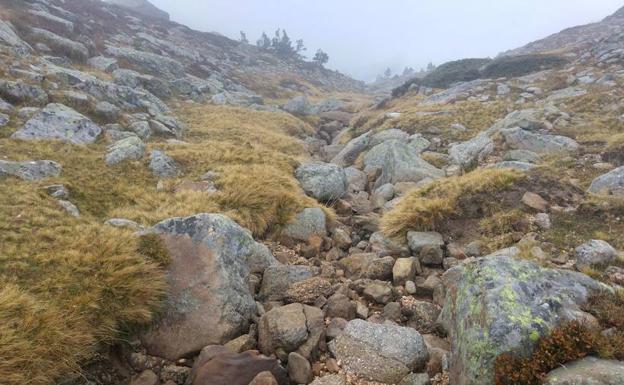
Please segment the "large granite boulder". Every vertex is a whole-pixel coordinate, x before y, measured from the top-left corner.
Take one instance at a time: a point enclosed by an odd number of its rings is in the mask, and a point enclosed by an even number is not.
[[[602,285],[584,274],[570,271],[544,268],[532,262],[514,258],[519,252],[516,247],[499,251],[489,256],[468,261],[448,270],[443,278],[447,291],[444,307],[439,320],[449,334],[452,347],[450,366],[451,383],[461,385],[492,382],[494,360],[500,354],[511,351],[521,355],[529,355],[540,337],[548,334],[550,330],[562,322],[580,319],[585,315],[579,308],[592,292],[602,289]]]
[[[318,162],[310,162],[300,165],[296,170],[295,175],[306,194],[322,202],[329,202],[338,200],[345,195],[347,191],[348,183],[345,171],[340,167],[334,164]]]
[[[168,219],[154,226],[151,231],[162,235],[171,256],[171,263],[167,273],[169,289],[166,307],[159,320],[141,338],[150,354],[172,360],[192,354],[211,344],[223,344],[245,333],[256,310],[254,299],[248,288],[247,281],[251,273],[262,273],[264,269],[277,263],[266,246],[254,241],[249,231],[241,227],[225,216],[218,214],[198,214],[190,217]]]
[[[344,369],[357,375],[362,378],[389,384],[397,384],[412,371],[422,369],[428,361],[429,355],[424,339],[415,329],[393,325],[377,324],[357,319],[349,322],[342,333],[329,344],[330,351],[341,362]]]
[[[453,163],[460,166],[464,169],[471,169],[478,166],[480,162],[484,160],[489,155],[494,151],[494,141],[486,134],[481,134],[469,140],[452,146],[449,150],[449,154]]]
[[[60,175],[61,171],[61,166],[56,162],[48,160],[15,162],[0,160],[0,179],[9,176],[14,176],[24,180],[33,181],[51,177],[56,177]]]
[[[544,385],[624,385],[624,363],[620,361],[608,360],[603,360],[592,357],[588,357],[568,364],[549,373],[544,381]]]
[[[595,194],[604,194],[609,195],[624,196],[624,166],[622,166],[613,170],[594,179],[589,188],[589,192]]]
[[[126,160],[138,160],[142,158],[145,152],[146,145],[136,136],[130,136],[116,142],[109,147],[106,155],[105,160],[108,165],[114,165],[122,162]]]
[[[500,130],[508,146],[513,149],[527,150],[539,154],[553,154],[571,152],[579,150],[579,144],[574,140],[568,137],[556,135],[544,134],[533,132],[517,127],[513,128]]]
[[[12,138],[26,140],[58,140],[75,144],[85,144],[94,142],[102,132],[102,128],[83,115],[64,105],[54,103],[48,105],[43,109],[38,112],[21,128],[12,135]]]
[[[395,184],[401,182],[418,182],[427,178],[434,179],[440,178],[444,176],[444,172],[430,164],[418,156],[417,150],[407,143],[391,140],[382,143],[374,147],[365,155],[364,159],[365,171],[370,172],[377,168],[381,169],[381,173],[374,184],[376,188],[388,183]]]

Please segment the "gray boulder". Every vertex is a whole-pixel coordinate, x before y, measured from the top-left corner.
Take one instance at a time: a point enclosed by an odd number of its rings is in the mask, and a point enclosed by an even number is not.
[[[48,160],[16,162],[0,160],[0,179],[10,176],[14,176],[24,180],[33,181],[51,177],[56,177],[60,175],[62,168],[58,163]]]
[[[312,106],[308,100],[306,96],[297,96],[286,103],[282,107],[283,110],[295,115],[309,115],[313,113]]]
[[[248,288],[247,281],[251,273],[261,273],[264,269],[277,263],[266,246],[254,241],[249,231],[241,227],[225,216],[217,214],[198,214],[190,217],[168,219],[154,226],[151,231],[162,235],[172,260],[167,273],[169,288],[166,306],[159,319],[150,330],[141,336],[149,354],[173,360],[192,354],[211,344],[223,344],[245,333],[256,310],[254,299]]]
[[[283,361],[287,360],[288,354],[295,351],[309,360],[317,352],[319,343],[325,327],[323,313],[319,308],[294,303],[273,309],[263,315],[258,323],[258,346],[260,351],[266,355],[274,354]]]
[[[13,134],[11,138],[26,140],[58,140],[75,144],[85,144],[94,142],[99,136],[102,131],[101,127],[94,123],[88,118],[63,104],[53,104],[49,104],[43,109],[38,112],[20,129]]]
[[[303,164],[298,167],[295,173],[295,177],[297,178],[306,194],[322,202],[328,202],[340,199],[346,194],[348,185],[346,174],[343,168],[333,164],[318,162],[309,162]]]
[[[32,47],[22,40],[16,33],[10,23],[0,20],[0,42],[5,45],[15,48],[19,52],[23,54],[32,51]]]
[[[307,241],[312,235],[325,236],[327,232],[326,229],[326,216],[324,211],[320,208],[305,208],[299,213],[293,221],[286,225],[282,232],[282,236],[301,241]]]
[[[0,82],[0,96],[12,103],[22,104],[23,103],[39,105],[45,105],[48,101],[48,94],[40,87],[35,85],[31,85],[24,83],[4,80]]]
[[[122,162],[126,160],[138,160],[142,158],[145,152],[146,145],[141,140],[141,139],[135,136],[131,136],[118,141],[109,147],[108,152],[106,155],[105,160],[108,165],[114,165]]]
[[[573,152],[579,150],[579,144],[573,139],[563,136],[536,133],[516,127],[516,128],[505,129],[501,131],[507,145],[511,148],[531,151],[538,154],[552,154],[569,152]]]
[[[384,142],[392,140],[396,140],[406,142],[409,140],[410,136],[409,134],[399,129],[389,129],[380,132],[372,136],[370,140],[370,147],[373,147]]]
[[[347,179],[349,192],[353,192],[366,191],[368,183],[368,178],[366,174],[358,169],[354,167],[348,167],[344,169]]]
[[[184,66],[179,62],[174,59],[149,52],[141,51],[130,48],[107,45],[106,48],[106,53],[111,56],[125,60],[153,75],[159,75],[171,80],[173,80],[185,77],[185,73]]]
[[[96,104],[94,112],[99,117],[109,122],[115,122],[119,119],[121,111],[118,107],[110,103],[105,101],[101,101]]]
[[[588,191],[594,194],[604,194],[609,195],[624,196],[624,165],[598,177],[592,181]]]
[[[89,59],[87,63],[91,66],[101,71],[111,73],[118,69],[118,61],[114,58],[110,58],[102,56],[97,56]]]
[[[552,328],[563,322],[582,318],[584,314],[579,309],[592,292],[599,290],[604,286],[585,275],[570,271],[543,268],[533,262],[513,258],[520,252],[516,247],[499,251],[489,256],[472,260],[449,269],[443,277],[447,293],[445,303],[439,321],[448,332],[452,347],[450,363],[450,380],[452,384],[463,385],[479,383],[488,383],[492,381],[494,359],[502,353],[512,351],[520,355],[529,354],[541,336],[547,335]]]
[[[462,167],[462,169],[468,170],[476,167],[489,155],[494,151],[494,141],[486,134],[480,134],[470,140],[452,146],[449,150],[449,154],[453,163]]]
[[[11,104],[0,98],[0,113],[8,114],[12,112],[13,112],[14,108]]]
[[[617,259],[619,253],[610,244],[602,240],[591,240],[588,242],[575,248],[576,266],[579,269],[588,268],[594,266],[605,266]]]
[[[347,167],[352,165],[357,159],[360,154],[365,151],[369,143],[370,133],[366,133],[348,142],[346,146],[331,160],[331,163],[335,164],[341,167]]]
[[[43,42],[51,48],[57,53],[72,58],[80,60],[87,60],[89,56],[89,50],[84,44],[63,37],[44,29],[38,28],[32,28],[30,32],[32,37]]]
[[[423,368],[429,357],[428,351],[422,336],[414,329],[392,325],[376,324],[357,319],[349,322],[345,328],[343,333],[333,340],[329,345],[330,350],[337,359],[342,362],[342,366],[346,371],[354,373],[360,377],[388,384],[398,383],[411,372]]]
[[[419,157],[417,151],[407,143],[404,143],[395,140],[382,143],[371,149],[364,159],[365,171],[369,171],[377,168],[381,168],[381,174],[378,178],[375,183],[376,188],[388,183],[395,184],[401,182],[418,182],[427,178],[436,179],[444,176],[444,172],[425,161]]]
[[[248,107],[254,105],[261,105],[263,102],[263,98],[259,95],[248,92],[230,91],[224,91],[215,95],[211,99],[212,103],[218,105],[230,105],[244,107]]]
[[[163,152],[156,150],[151,152],[149,167],[154,175],[160,178],[172,178],[177,176],[181,173],[176,163],[172,158],[168,156]]]
[[[7,115],[3,113],[0,113],[0,127],[3,127],[7,125],[10,121],[10,117]]]
[[[545,379],[544,384],[547,385],[624,385],[624,363],[620,361],[610,360],[604,360],[592,357],[588,357],[571,363],[567,363],[563,366],[549,373]]]
[[[331,374],[329,375],[324,375],[326,376],[316,378],[310,385],[347,385],[346,381],[340,376],[336,374]]]

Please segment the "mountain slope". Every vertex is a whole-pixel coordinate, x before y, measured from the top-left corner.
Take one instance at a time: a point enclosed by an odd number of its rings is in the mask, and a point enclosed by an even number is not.
[[[624,33],[624,7],[599,22],[569,28],[540,40],[528,44],[522,47],[504,52],[502,55],[520,55],[540,53],[557,52],[580,51],[590,49],[591,45],[607,37]]]

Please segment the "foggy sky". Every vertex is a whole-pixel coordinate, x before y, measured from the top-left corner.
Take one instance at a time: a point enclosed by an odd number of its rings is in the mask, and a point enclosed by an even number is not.
[[[170,13],[173,20],[202,31],[214,31],[238,40],[240,30],[245,31],[250,41],[255,42],[264,30],[271,36],[277,27],[286,29],[292,40],[302,38],[306,45],[308,58],[320,47],[330,55],[328,66],[359,79],[370,81],[387,67],[391,67],[395,73],[408,66],[418,69],[430,62],[437,64],[461,58],[494,56],[503,51],[518,47],[569,27],[601,20],[624,5],[624,0],[362,0],[150,0],[157,6]]]

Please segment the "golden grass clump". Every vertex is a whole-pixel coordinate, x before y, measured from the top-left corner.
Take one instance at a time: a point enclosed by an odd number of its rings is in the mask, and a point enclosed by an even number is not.
[[[445,221],[453,217],[462,215],[462,202],[470,201],[471,197],[480,194],[490,194],[505,189],[524,176],[520,173],[509,169],[479,169],[465,175],[447,178],[435,181],[423,187],[408,192],[395,208],[383,216],[381,222],[382,231],[388,236],[395,238],[404,238],[408,231],[429,231],[438,229]]]
[[[87,218],[74,218],[65,213],[55,200],[42,193],[40,184],[7,179],[0,184],[0,377],[8,384],[22,384],[47,385],[60,375],[76,370],[79,363],[91,354],[96,343],[113,341],[121,329],[136,324],[150,322],[153,313],[160,305],[165,287],[163,271],[139,252],[137,240],[130,232],[102,225]]]

